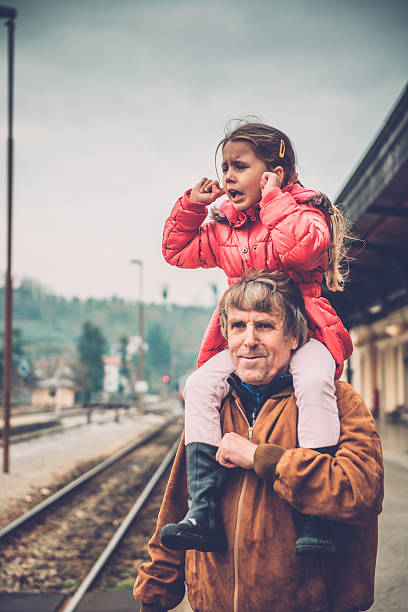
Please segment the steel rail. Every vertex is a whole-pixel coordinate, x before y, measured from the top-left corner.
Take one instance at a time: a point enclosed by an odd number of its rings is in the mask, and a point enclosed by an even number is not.
[[[173,459],[179,445],[179,439],[177,439],[144,489],[133,506],[124,519],[120,526],[111,539],[89,572],[71,598],[62,608],[64,612],[73,612],[76,608],[103,567],[119,543],[125,533],[139,512],[143,507],[149,496]]]
[[[134,450],[148,442],[171,424],[174,423],[174,419],[169,419],[157,428],[148,432],[146,436],[128,446],[97,465],[77,478],[72,481],[68,484],[10,523],[0,530],[0,539],[1,539],[30,519],[38,514],[61,498],[110,466]]]

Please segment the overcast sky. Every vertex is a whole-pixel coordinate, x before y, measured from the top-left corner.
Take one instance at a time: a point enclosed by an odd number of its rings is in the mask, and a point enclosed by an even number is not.
[[[404,1],[348,0],[223,1],[97,0],[2,0],[17,8],[15,86],[15,121],[14,278],[31,277],[64,296],[99,297],[116,295],[131,299],[138,299],[137,267],[129,265],[131,257],[144,260],[146,301],[160,301],[163,284],[169,286],[169,301],[185,304],[209,304],[212,300],[211,283],[217,283],[221,292],[225,284],[222,271],[179,270],[165,263],[160,252],[163,223],[177,197],[204,175],[214,176],[214,150],[229,119],[252,114],[288,133],[296,147],[301,181],[335,197],[388,114],[407,81],[408,2]],[[0,191],[2,271],[5,267],[6,28],[0,27],[0,112],[2,181]]]

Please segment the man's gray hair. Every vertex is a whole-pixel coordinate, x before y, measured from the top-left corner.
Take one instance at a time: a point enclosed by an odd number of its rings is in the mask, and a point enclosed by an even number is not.
[[[220,324],[222,333],[227,339],[228,313],[230,308],[246,311],[252,310],[276,314],[282,314],[283,318],[284,334],[298,339],[300,348],[308,339],[307,322],[303,297],[297,285],[287,276],[281,272],[257,271],[243,278],[229,288],[220,301],[219,310]]]

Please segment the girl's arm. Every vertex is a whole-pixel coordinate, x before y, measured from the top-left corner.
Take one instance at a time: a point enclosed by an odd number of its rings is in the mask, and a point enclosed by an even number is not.
[[[282,191],[279,187],[274,187],[262,198],[260,215],[261,221],[270,230],[274,251],[286,270],[306,271],[314,269],[320,266],[327,267],[327,251],[330,245],[330,231],[323,212],[317,208],[297,201],[291,193]],[[312,197],[315,192],[310,192]]]
[[[218,245],[215,233],[215,223],[210,222],[203,225],[208,213],[206,203],[196,202],[190,199],[190,192],[188,191],[178,199],[165,223],[162,246],[163,255],[167,263],[181,268],[210,268],[218,266]]]

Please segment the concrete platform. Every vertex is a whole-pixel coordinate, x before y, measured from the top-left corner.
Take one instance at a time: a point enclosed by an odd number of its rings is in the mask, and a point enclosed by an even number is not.
[[[394,424],[380,421],[376,423],[378,432],[381,440],[384,456],[384,460],[389,461],[402,467],[408,470],[408,426],[402,423]]]
[[[54,428],[61,426],[61,420],[57,418],[52,414],[44,414],[32,415],[28,415],[12,416],[10,423],[10,437],[13,437]],[[0,424],[0,436],[3,436],[3,428]]]
[[[79,604],[76,610],[78,612],[138,612],[140,609],[140,604],[134,600],[132,592],[127,590],[122,590],[118,591],[94,591],[87,594]]]
[[[0,612],[57,612],[65,601],[69,601],[66,595],[54,592],[48,593],[0,593]],[[140,612],[140,604],[134,600],[131,590],[119,590],[117,591],[92,591],[86,594],[76,609],[77,612]],[[191,612],[191,609],[187,601],[183,601],[176,609],[175,607],[174,612]]]
[[[55,592],[50,593],[0,593],[0,612],[57,612],[65,599],[65,595]]]
[[[131,590],[122,590],[118,591],[92,591],[86,594],[78,606],[76,612],[138,612],[140,609],[140,604],[134,600]],[[180,605],[173,609],[173,612],[192,612],[186,597]]]

